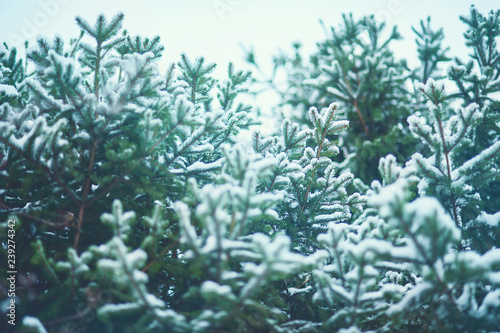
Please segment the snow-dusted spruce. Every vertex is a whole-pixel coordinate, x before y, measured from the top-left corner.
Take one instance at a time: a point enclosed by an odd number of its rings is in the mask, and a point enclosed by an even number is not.
[[[356,250],[380,258],[375,265],[385,272],[382,289],[389,288],[394,283],[394,291],[399,291],[402,297],[400,301],[389,305],[385,314],[390,320],[385,328],[416,328],[426,331],[433,330],[439,327],[443,330],[458,331],[475,331],[479,328],[490,330],[497,326],[500,309],[498,282],[499,249],[492,249],[482,255],[470,250],[459,250],[461,231],[436,198],[422,197],[408,203],[408,182],[403,178],[381,189],[379,193],[370,197],[369,202],[379,209],[379,215],[387,225],[384,229],[399,233],[400,237],[383,242],[361,241]]]
[[[462,147],[456,154],[454,164],[461,165],[477,156],[500,140],[500,102],[498,98],[498,93],[500,89],[500,51],[498,47],[500,35],[500,11],[491,12],[484,16],[473,6],[469,15],[459,17],[467,25],[467,30],[464,36],[472,57],[466,61],[457,58],[454,65],[449,68],[448,73],[449,78],[454,81],[456,88],[450,92],[450,98],[455,98],[461,102],[463,107],[476,104],[481,115],[472,131],[473,135],[471,139],[462,141]],[[492,171],[468,178],[469,185],[473,186],[480,195],[482,200],[476,205],[477,209],[468,214],[464,221],[464,231],[469,239],[474,243],[473,247],[482,253],[493,246],[500,247],[500,233],[495,223],[489,223],[485,221],[495,221],[493,215],[500,210],[500,197],[498,189],[500,188],[500,175],[498,163],[490,165]],[[475,219],[479,213],[486,217],[491,215],[491,218]],[[468,209],[475,206],[469,204]]]
[[[293,250],[303,254],[311,254],[313,258],[319,247],[316,237],[327,228],[328,223],[350,223],[361,211],[366,199],[357,193],[348,195],[347,188],[354,176],[348,172],[338,175],[332,157],[340,152],[332,137],[348,129],[348,121],[336,119],[337,106],[333,104],[319,111],[313,107],[309,110],[311,128],[301,130],[299,125],[287,119],[283,122],[280,136],[264,139],[259,132],[253,132],[252,143],[254,151],[264,156],[271,156],[278,161],[272,170],[272,177],[264,180],[260,185],[261,191],[282,193],[283,199],[276,208],[280,218],[273,223],[273,230],[286,232],[291,239]],[[324,317],[321,310],[311,300],[313,292],[311,271],[300,275],[289,279],[280,288],[289,305],[292,319],[300,319],[307,318],[314,321],[322,321]],[[294,320],[282,327],[287,330],[299,327],[305,327],[301,321]]]
[[[346,188],[353,178],[352,174],[348,172],[337,176],[335,165],[330,158],[340,152],[338,146],[332,141],[331,137],[347,130],[350,122],[343,120],[336,120],[337,105],[332,104],[320,111],[313,107],[309,111],[309,117],[313,128],[301,130],[298,124],[294,123],[287,119],[283,122],[281,135],[273,138],[263,138],[258,131],[253,134],[252,143],[254,151],[269,156],[273,156],[279,161],[273,170],[273,176],[261,185],[263,190],[269,192],[278,190],[284,192],[284,199],[281,203],[278,210],[280,214],[279,222],[276,228],[280,230],[286,230],[292,239],[295,249],[301,253],[308,254],[317,250],[316,239],[317,234],[325,229],[327,223],[331,221],[350,221],[353,212],[359,212],[365,201],[358,193],[348,196]],[[310,145],[305,145],[309,139]]]
[[[419,88],[432,103],[430,107],[430,118],[414,116],[407,118],[411,131],[421,139],[431,152],[431,157],[425,158],[419,153],[414,154],[407,165],[407,172],[417,174],[420,179],[418,186],[420,195],[436,195],[449,210],[457,226],[463,227],[462,209],[468,206],[467,219],[473,218],[472,212],[479,210],[478,204],[486,198],[481,198],[481,193],[473,185],[478,182],[476,178],[488,178],[493,179],[498,177],[498,170],[495,166],[500,156],[500,141],[496,142],[460,165],[456,165],[457,156],[460,152],[476,136],[471,133],[483,116],[477,104],[473,103],[464,108],[458,108],[455,115],[449,116],[441,102],[446,98],[443,86],[435,83],[433,79],[429,79],[426,85],[420,85]]]
[[[498,247],[481,254],[470,249],[459,249],[464,235],[436,198],[424,196],[409,202],[413,195],[410,190],[411,184],[419,180],[414,176],[404,176],[403,169],[396,164],[394,156],[390,155],[381,160],[380,166],[384,187],[377,181],[372,184],[372,189],[368,190],[368,202],[370,206],[353,224],[331,223],[327,232],[318,236],[318,241],[324,249],[314,254],[316,258],[324,257],[319,252],[324,251],[328,259],[323,267],[319,266],[313,273],[317,284],[314,299],[322,304],[324,311],[329,311],[331,317],[321,326],[334,332],[343,328],[358,332],[365,331],[389,332],[414,330],[428,332],[438,328],[445,331],[464,331],[491,330],[497,327],[500,310],[498,282],[500,258]]]
[[[207,184],[199,190],[193,181],[192,188],[195,200],[192,212],[186,203],[176,202],[175,207],[180,219],[181,241],[185,249],[182,258],[188,265],[191,277],[200,282],[191,286],[185,301],[197,303],[195,307],[199,312],[191,321],[192,332],[246,330],[258,329],[269,332],[280,323],[286,321],[286,306],[271,283],[279,281],[308,265],[312,268],[314,261],[290,250],[290,238],[283,233],[275,233],[272,238],[258,231],[266,230],[266,221],[275,221],[279,216],[273,208],[283,196],[267,192],[258,193],[257,186],[262,180],[271,178],[273,169],[278,161],[273,158],[265,158],[258,154],[249,154],[239,147],[226,152],[222,174],[217,177],[216,184]]]
[[[408,133],[405,135],[385,136],[390,139],[386,146],[402,161],[414,155],[404,170],[396,164],[396,158],[390,155],[382,159],[379,167],[384,185],[389,185],[401,176],[408,181],[403,187],[413,189],[417,183],[421,195],[434,196],[439,202],[426,199],[408,203],[409,197],[380,211],[369,208],[351,224],[331,224],[326,234],[319,235],[318,242],[329,254],[330,260],[324,268],[313,272],[318,288],[315,297],[330,317],[324,324],[333,330],[343,328],[367,330],[404,330],[413,329],[428,331],[433,329],[478,331],[494,329],[500,317],[498,313],[498,263],[494,258],[500,245],[499,212],[499,117],[498,86],[500,58],[498,48],[500,10],[483,17],[473,6],[469,16],[460,17],[467,24],[466,41],[472,52],[472,59],[466,63],[457,59],[448,72],[448,77],[456,83],[456,90],[446,95],[432,78],[443,78],[438,69],[439,62],[449,60],[441,46],[442,30],[433,31],[428,22],[416,30],[419,57],[423,64],[409,74],[410,79],[425,82],[416,85],[415,94],[400,90],[394,100],[406,101],[403,113],[396,111],[398,103],[390,103],[386,110],[389,115],[394,111],[401,115],[408,111],[414,113],[407,122],[393,123],[390,116],[383,119],[385,125],[390,125],[389,133]],[[339,73],[344,67],[356,70],[370,59],[360,59],[351,67],[341,66],[349,63],[339,55],[333,57],[328,51],[328,45],[344,45],[341,37],[337,44],[326,40],[324,51],[311,59],[311,66],[304,65],[298,51],[293,58],[280,57],[290,80],[290,89],[282,93],[282,104],[294,106],[294,116],[305,124],[306,111],[298,114],[295,105],[312,105],[345,81]],[[397,251],[382,252],[387,245],[400,246],[412,243],[427,260],[397,257]],[[355,41],[335,52],[340,53],[347,47],[358,48],[363,40],[352,20],[345,20],[341,32],[353,32],[345,37]],[[319,80],[327,74],[321,64],[324,59],[331,61],[330,76],[337,72],[337,79],[327,84],[319,84]],[[413,214],[433,227],[428,229],[414,226],[416,230],[407,229]],[[381,185],[376,181],[371,189],[358,182],[354,183],[361,191],[372,196],[380,191]],[[370,146],[366,143],[364,149],[353,149],[359,167],[367,167],[363,150]],[[441,247],[440,259],[427,254],[429,243]],[[348,77],[353,86],[364,81],[360,71]],[[400,224],[388,223],[390,213],[400,216]],[[362,98],[370,98],[370,87],[357,91]],[[412,131],[422,144],[408,139]],[[421,206],[430,216],[418,215]],[[381,79],[370,81],[374,86],[385,80]],[[368,251],[370,243],[381,248]],[[357,59],[361,53],[354,53],[351,59]],[[377,54],[375,59],[383,59],[383,53]],[[450,221],[454,221],[455,229],[449,226]],[[342,162],[341,169],[350,164]],[[340,146],[352,144],[352,140]],[[357,125],[358,132],[364,128]]]
[[[367,183],[378,177],[377,168],[379,158],[391,153],[401,160],[406,160],[411,156],[418,141],[410,135],[407,126],[401,126],[412,112],[419,110],[419,106],[414,99],[407,79],[425,81],[430,76],[434,77],[438,73],[440,64],[447,59],[445,55],[446,51],[441,48],[442,30],[435,31],[428,24],[421,23],[421,29],[417,31],[418,54],[421,64],[415,70],[409,70],[405,61],[397,60],[391,49],[391,44],[402,38],[396,28],[389,30],[385,23],[378,23],[373,16],[356,19],[352,15],[343,15],[341,23],[336,27],[324,27],[326,38],[317,43],[318,49],[311,57],[309,62],[305,61],[300,51],[300,43],[294,44],[294,55],[281,54],[275,58],[275,68],[271,80],[264,79],[262,83],[266,85],[271,81],[271,87],[281,94],[282,111],[286,116],[302,125],[309,122],[308,111],[311,106],[326,107],[333,101],[338,103],[340,116],[350,121],[351,128],[340,136],[341,142],[340,147],[341,153],[333,160],[343,164],[343,168],[348,170]],[[260,70],[253,54],[249,53],[248,61]],[[280,85],[279,81],[282,76],[280,71],[285,71],[287,80],[286,84]]]
[[[17,59],[17,49],[8,49],[7,45],[1,43],[0,48],[0,106],[5,103],[16,104],[20,102],[19,94],[22,92],[21,82],[25,77],[25,71],[22,60]]]
[[[156,65],[163,49],[158,37],[150,39],[121,32],[122,14],[108,21],[101,15],[93,25],[77,17],[82,33],[67,46],[58,36],[52,42],[42,37],[28,52],[26,65],[5,45],[0,50],[0,213],[16,218],[17,273],[20,332],[234,332],[321,332],[496,331],[500,320],[500,214],[499,175],[500,163],[499,88],[500,58],[497,43],[500,32],[500,10],[483,17],[473,7],[470,16],[461,18],[469,26],[465,38],[473,51],[472,62],[457,61],[447,73],[458,89],[447,94],[435,80],[439,63],[447,59],[440,45],[443,34],[422,23],[418,36],[421,67],[411,72],[393,57],[387,44],[398,36],[394,29],[388,40],[380,41],[382,26],[369,17],[356,21],[345,15],[343,26],[322,43],[310,66],[303,65],[298,51],[295,59],[275,59],[291,70],[290,90],[282,94],[284,101],[304,116],[284,120],[279,135],[264,137],[255,130],[250,147],[236,144],[238,132],[252,124],[249,107],[236,102],[245,90],[250,74],[228,67],[228,79],[220,83],[210,76],[215,66],[201,58],[191,61],[185,54],[162,75]],[[407,78],[424,82],[415,89],[424,102],[402,86]],[[379,181],[370,176],[378,169],[371,159],[392,151],[378,162]],[[366,186],[349,171],[362,170]],[[408,124],[397,124],[409,114]],[[348,125],[355,130],[345,135]],[[334,96],[339,104],[329,104]]]
[[[99,216],[111,206],[114,199],[120,199],[123,205],[141,217],[134,225],[128,246],[135,248],[142,246],[150,261],[142,268],[149,272],[149,282],[156,293],[161,286],[187,282],[170,274],[166,281],[163,277],[177,259],[177,224],[159,223],[166,215],[169,221],[173,220],[172,202],[184,198],[188,177],[194,177],[199,184],[211,181],[213,172],[221,169],[222,145],[233,144],[240,129],[248,127],[251,121],[247,114],[250,108],[235,102],[250,74],[228,67],[228,81],[218,83],[209,77],[214,65],[206,65],[201,57],[192,63],[186,55],[164,75],[158,72],[156,61],[162,54],[158,38],[131,37],[121,31],[123,18],[121,14],[109,20],[100,15],[94,25],[77,18],[82,34],[67,46],[58,36],[52,41],[42,37],[27,52],[30,65],[17,60],[15,50],[1,49],[0,135],[1,171],[1,213],[14,214],[20,219],[17,243],[27,251],[18,252],[17,263],[19,271],[36,276],[26,288],[30,291],[25,298],[19,295],[26,306],[26,313],[39,317],[50,331],[72,324],[99,331],[99,321],[85,322],[85,313],[73,309],[83,309],[88,302],[89,280],[100,266],[94,266],[88,271],[59,276],[52,266],[69,254],[71,259],[91,245],[105,244],[111,236],[111,229],[99,223]],[[162,218],[146,219],[157,203],[171,209],[161,210]],[[41,287],[46,291],[36,304],[28,302],[30,295]],[[97,282],[98,291],[107,289],[108,279]],[[122,246],[115,242],[116,255],[126,255]],[[123,295],[119,292],[112,295],[111,303],[119,301]],[[30,263],[33,257],[38,266],[33,267]],[[68,284],[72,288],[59,288]]]

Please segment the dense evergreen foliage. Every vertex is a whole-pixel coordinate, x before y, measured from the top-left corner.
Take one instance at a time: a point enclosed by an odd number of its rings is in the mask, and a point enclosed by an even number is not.
[[[483,332],[500,330],[500,48],[500,10],[483,15],[473,8],[462,18],[470,58],[452,60],[442,46],[443,32],[432,28],[430,18],[414,29],[420,66],[414,69],[394,56],[389,44],[401,37],[395,28],[386,34],[385,27],[370,16],[357,20],[347,14],[339,27],[331,29],[307,62],[296,43],[293,56],[282,54],[274,59],[275,69],[272,79],[259,82],[230,64],[224,81],[211,76],[216,64],[183,55],[162,74],[156,64],[163,50],[159,37],[132,36],[122,30],[123,14],[107,19],[101,15],[93,25],[81,18],[75,19],[82,33],[67,44],[60,38],[39,38],[27,53],[28,65],[7,45],[0,46],[0,204],[2,239],[2,262],[7,262],[9,221],[15,220],[17,332]],[[241,104],[241,96],[260,84],[277,91],[282,98],[276,117],[283,117],[281,127],[271,136],[262,135],[251,105]],[[15,328],[6,322],[7,286],[2,272],[2,331]],[[273,76],[281,70],[287,74],[286,90],[279,90]],[[253,52],[248,54],[249,63],[258,68]],[[245,132],[252,133],[248,144],[240,139]]]

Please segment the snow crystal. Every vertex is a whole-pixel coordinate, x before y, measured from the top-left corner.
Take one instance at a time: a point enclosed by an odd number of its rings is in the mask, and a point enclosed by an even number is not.
[[[122,69],[131,80],[137,77],[154,58],[154,54],[151,52],[147,52],[143,54],[137,54],[137,53],[126,55],[124,60],[122,62]]]
[[[136,302],[133,303],[111,304],[106,304],[100,308],[99,308],[98,312],[99,316],[107,317],[108,316],[114,313],[129,312],[131,311],[129,310],[136,310],[144,306]]]
[[[34,332],[39,333],[47,333],[47,331],[38,318],[30,316],[25,316],[23,319],[23,326],[27,327],[25,328],[30,328],[34,329]]]
[[[435,81],[431,78],[429,78],[425,84],[424,84],[420,82],[415,85],[416,89],[425,92],[428,96],[432,96],[433,94],[433,90],[442,91],[444,90],[444,82],[442,81],[437,82]]]
[[[165,303],[161,300],[159,299],[155,296],[151,294],[146,294],[145,297],[148,304],[152,307],[164,307],[165,305]]]
[[[179,219],[181,226],[181,243],[187,243],[196,249],[199,242],[198,237],[196,230],[192,224],[191,225],[190,218],[191,214],[188,206],[184,203],[180,201],[176,201],[174,205],[174,209],[179,217]]]
[[[477,221],[481,223],[487,224],[493,227],[498,227],[500,224],[500,211],[495,214],[491,215],[486,213],[487,212],[483,212],[478,216]]]
[[[4,93],[8,96],[18,96],[18,92],[16,88],[15,87],[10,85],[0,84],[0,94]]]
[[[420,299],[425,293],[427,293],[433,289],[433,284],[428,282],[422,282],[417,285],[406,293],[402,300],[398,303],[397,303],[392,306],[387,310],[387,314],[391,315],[397,313],[402,313],[406,311],[411,307],[410,305],[416,300]]]
[[[132,252],[126,254],[126,261],[130,266],[131,267],[134,265],[143,265],[147,260],[147,254],[144,250],[140,249],[137,249]]]
[[[215,296],[222,296],[226,298],[230,298],[233,299],[235,298],[229,285],[220,285],[215,282],[208,280],[210,281],[205,281],[202,285],[200,289],[202,293],[205,297]]]
[[[350,247],[349,250],[355,257],[361,258],[367,254],[367,253],[371,252],[379,254],[385,254],[390,253],[393,248],[391,244],[386,241],[377,239],[372,239],[368,238],[363,240],[358,244],[354,247]]]
[[[299,288],[289,287],[288,289],[288,293],[291,297],[292,296],[296,294],[303,294],[308,293],[314,288],[310,285],[304,288]]]
[[[396,182],[385,187],[381,188],[379,195],[369,197],[368,203],[376,207],[380,207],[380,215],[384,217],[389,216],[392,212],[388,205],[395,202],[401,202],[406,196],[406,190],[407,184],[404,179],[398,179]]]
[[[189,166],[187,168],[187,172],[190,173],[205,172],[213,170],[221,167],[222,165],[222,159],[217,160],[217,161],[209,163],[204,163],[200,161],[195,162]]]
[[[478,313],[480,317],[485,317],[493,313],[492,309],[499,308],[500,306],[500,289],[489,292],[488,294],[487,294],[478,310]]]
[[[178,324],[185,321],[185,317],[170,309],[165,310],[156,308],[155,311],[156,316],[162,319],[173,321],[174,321]]]
[[[500,151],[500,141],[498,141],[488,148],[484,150],[478,155],[464,163],[463,165],[453,171],[452,178],[457,179],[461,175],[471,174],[471,170],[476,168],[481,162],[486,161],[492,158],[496,154]]]
[[[75,82],[79,82],[81,78],[80,74],[76,67],[78,62],[74,59],[70,57],[65,57],[56,53],[54,50],[50,50],[48,54],[48,58],[52,60],[50,61],[61,65],[65,68],[64,72],[65,77],[70,71],[71,75],[69,81]],[[44,71],[46,75],[50,74],[54,75],[55,71],[54,66],[50,66]]]

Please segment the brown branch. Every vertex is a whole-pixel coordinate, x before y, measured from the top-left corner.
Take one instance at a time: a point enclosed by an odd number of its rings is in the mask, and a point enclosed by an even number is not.
[[[417,240],[416,236],[410,229],[408,225],[400,217],[399,219],[401,224],[406,234],[410,236],[418,251],[422,256],[425,262],[430,268],[434,268],[434,262],[427,256],[427,253],[421,244]],[[449,300],[453,305],[460,314],[461,312],[453,297],[452,292],[447,285],[441,278],[435,269],[432,269],[435,277],[439,285],[443,287],[445,293]]]
[[[93,167],[98,141],[94,141],[91,152],[90,157],[89,166],[88,164],[86,179],[84,187],[78,215],[77,226],[77,233],[75,237],[74,246],[75,251],[77,251],[83,222],[84,214],[86,206],[86,202],[90,186],[90,180],[91,182],[90,176]]]
[[[131,272],[128,268],[126,264],[126,259],[121,252],[118,249],[117,254],[120,259],[123,268],[133,288],[139,296],[139,297],[142,302],[144,306],[150,313],[154,319],[158,321],[159,325],[160,323],[163,328],[165,328],[161,318],[158,316],[155,310],[148,301],[142,290],[135,279],[134,276],[133,272]]]
[[[60,224],[47,220],[40,218],[13,208],[1,202],[0,203],[0,207],[8,210],[12,213],[29,218],[38,222],[48,225],[52,227],[56,227],[60,226]]]
[[[179,242],[180,238],[177,238],[175,241],[162,251],[158,257],[147,264],[142,270],[142,272],[146,272],[151,268],[153,264],[157,262],[159,257],[160,258],[163,257],[166,253],[175,247]]]
[[[353,102],[357,112],[358,116],[359,117],[362,124],[365,132],[367,136],[368,139],[371,140],[371,137],[366,124],[365,123],[364,119],[362,115],[356,99],[353,98]]]
[[[346,73],[342,65],[341,66],[339,61],[338,63],[342,73],[343,79],[347,87],[355,108],[359,118],[361,122],[368,139],[368,140],[372,140],[368,129],[360,110],[357,100],[354,96],[352,87],[351,86]],[[337,52],[334,50],[336,58],[339,58]],[[357,72],[356,75],[357,77]]]
[[[441,119],[438,114],[437,116],[437,120],[439,125],[440,135],[442,140],[447,168],[447,175],[450,183],[450,185],[452,181],[451,170],[451,162],[449,156],[449,151],[446,145],[445,137],[444,136],[444,132],[441,120]],[[458,210],[457,208],[455,196],[452,191],[450,191],[452,204],[453,216],[455,223],[458,227],[462,227],[461,226],[459,222]]]

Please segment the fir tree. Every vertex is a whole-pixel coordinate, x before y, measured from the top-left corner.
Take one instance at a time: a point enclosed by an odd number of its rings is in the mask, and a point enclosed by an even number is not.
[[[159,37],[133,36],[122,29],[122,13],[108,20],[101,14],[93,25],[77,17],[81,34],[69,42],[40,36],[23,61],[5,44],[0,49],[0,231],[8,230],[8,219],[16,219],[16,269],[18,273],[17,315],[20,332],[374,332],[474,332],[497,331],[500,317],[499,182],[500,157],[498,103],[500,10],[484,16],[474,8],[462,20],[468,28],[464,36],[472,53],[469,62],[456,58],[446,73],[441,71],[442,63],[449,60],[442,45],[443,31],[431,28],[429,19],[415,29],[421,66],[411,70],[390,51],[389,44],[400,37],[395,28],[381,41],[383,26],[370,17],[354,20],[350,15],[321,42],[309,65],[304,62],[297,43],[292,59],[283,54],[274,59],[274,71],[289,70],[289,88],[280,92],[293,117],[283,119],[278,135],[264,136],[254,127],[248,144],[237,135],[256,124],[251,107],[238,101],[249,89],[252,75],[229,64],[225,80],[212,77],[215,66],[202,57],[193,59],[184,54],[162,74],[157,65],[163,50]],[[9,255],[7,244],[2,238],[2,259]],[[443,82],[456,85],[445,90]]]
[[[151,42],[135,38],[139,46],[120,36],[123,15],[119,14],[110,21],[100,15],[94,26],[77,17],[77,22],[84,34],[67,49],[59,37],[50,43],[43,37],[28,53],[28,57],[36,66],[27,77],[11,75],[13,66],[19,71],[21,67],[12,52],[2,68],[2,78],[9,79],[7,92],[23,91],[15,94],[20,102],[7,101],[1,106],[2,178],[2,210],[20,218],[18,246],[30,250],[19,252],[18,260],[19,274],[32,274],[37,282],[29,288],[38,295],[41,289],[48,289],[47,297],[40,295],[37,301],[21,306],[22,312],[37,316],[52,329],[66,325],[74,315],[74,309],[82,308],[88,301],[89,282],[96,277],[81,269],[84,279],[75,275],[75,268],[65,277],[58,276],[57,264],[69,255],[70,262],[91,245],[105,244],[112,236],[111,227],[101,226],[99,217],[117,198],[139,216],[147,216],[157,204],[171,208],[161,213],[172,218],[171,203],[185,196],[188,177],[196,177],[201,184],[210,180],[210,173],[221,168],[222,146],[234,143],[239,129],[248,127],[251,121],[247,114],[250,108],[234,102],[249,74],[229,68],[229,85],[216,87],[205,82],[216,82],[209,77],[209,71],[197,73],[197,67],[184,56],[178,72],[172,66],[166,77],[159,73],[155,62],[162,48],[156,38]],[[130,238],[131,246],[136,248],[143,243],[156,273],[150,280],[154,283],[166,285],[159,277],[169,264],[163,261],[163,256],[177,258],[177,224],[172,222],[168,230],[142,218],[133,225],[136,232]],[[121,260],[118,256],[127,255],[122,245],[115,237],[112,241],[112,260]],[[220,90],[220,104],[204,97],[212,95],[212,90]],[[123,274],[134,274],[134,266],[123,270]],[[191,101],[192,95],[203,97]],[[183,84],[186,80],[190,83],[188,89]],[[205,109],[198,108],[203,100]],[[60,289],[65,284],[72,287]],[[148,306],[140,302],[139,307]]]
[[[442,30],[434,31],[430,25],[430,20],[425,24],[421,22],[421,31],[416,31],[419,58],[422,62],[420,67],[410,71],[405,60],[397,60],[390,47],[393,42],[402,38],[395,26],[390,32],[384,23],[378,23],[373,16],[365,17],[357,20],[351,15],[342,15],[342,24],[328,29],[323,25],[327,38],[317,43],[317,50],[310,58],[309,62],[304,61],[300,53],[300,43],[294,43],[294,53],[291,57],[283,53],[273,59],[274,66],[271,78],[260,82],[278,92],[281,98],[280,111],[301,124],[307,124],[307,110],[313,105],[326,106],[333,101],[337,102],[344,118],[350,121],[351,129],[342,135],[341,153],[335,161],[367,183],[378,177],[377,164],[380,158],[390,153],[395,154],[399,160],[405,160],[409,158],[418,142],[412,138],[404,124],[411,113],[419,110],[419,102],[412,96],[411,87],[414,80],[426,82],[428,77],[439,76],[439,65],[443,62],[449,60],[446,56],[447,49],[441,47],[443,36]],[[247,54],[247,61],[261,72],[253,51]],[[287,79],[284,89],[279,82],[277,73],[281,70],[285,72]]]

